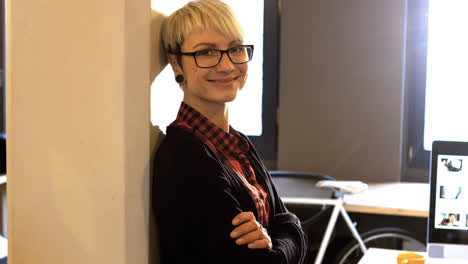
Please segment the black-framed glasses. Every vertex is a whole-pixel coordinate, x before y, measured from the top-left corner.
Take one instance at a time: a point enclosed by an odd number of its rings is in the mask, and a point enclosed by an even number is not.
[[[221,61],[223,53],[226,53],[233,64],[243,64],[252,60],[253,54],[254,45],[241,45],[230,48],[226,50],[206,49],[193,52],[185,52],[175,53],[176,55],[180,55],[193,56],[194,59],[197,66],[201,68],[211,68],[217,66]]]

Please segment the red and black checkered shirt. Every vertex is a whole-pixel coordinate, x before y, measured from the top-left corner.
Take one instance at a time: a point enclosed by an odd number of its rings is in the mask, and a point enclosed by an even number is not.
[[[195,109],[182,102],[176,120],[170,126],[183,128],[195,131],[195,135],[206,144],[223,159],[223,163],[227,166],[239,176],[254,202],[258,212],[258,222],[264,227],[268,226],[269,205],[266,192],[262,186],[258,183],[254,172],[247,157],[249,149],[249,143],[241,134],[231,127],[228,134],[212,122]]]

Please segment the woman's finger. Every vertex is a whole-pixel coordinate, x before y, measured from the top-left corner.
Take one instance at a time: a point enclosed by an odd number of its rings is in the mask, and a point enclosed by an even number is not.
[[[246,222],[235,228],[230,234],[231,238],[237,238],[254,231],[258,230],[262,230],[262,226],[256,221],[255,220],[251,220],[251,221]]]
[[[242,223],[254,220],[255,222],[255,216],[252,212],[248,211],[250,212],[244,212],[240,213],[233,218],[232,223],[235,226],[242,224]]]
[[[237,245],[243,245],[251,243],[257,240],[266,239],[267,239],[264,232],[260,229],[257,229],[257,230],[250,232],[242,236],[241,236],[235,241]]]
[[[272,249],[272,245],[271,241],[270,241],[266,239],[261,239],[263,240],[257,240],[248,244],[248,248],[253,249]]]

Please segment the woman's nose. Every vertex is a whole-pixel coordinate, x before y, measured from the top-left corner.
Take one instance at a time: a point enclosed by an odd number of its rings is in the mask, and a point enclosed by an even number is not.
[[[221,56],[221,60],[218,65],[217,64],[216,70],[220,72],[225,71],[231,71],[233,70],[235,66],[234,65],[230,59],[227,53],[223,53]]]

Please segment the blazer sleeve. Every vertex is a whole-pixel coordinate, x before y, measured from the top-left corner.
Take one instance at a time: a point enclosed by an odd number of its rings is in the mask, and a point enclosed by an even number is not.
[[[184,223],[188,237],[182,238],[190,241],[186,244],[193,248],[185,250],[193,257],[188,261],[194,263],[236,263],[256,264],[263,263],[282,264],[289,263],[294,264],[298,262],[291,262],[286,259],[285,248],[289,242],[280,242],[275,245],[279,248],[267,249],[250,249],[245,245],[238,246],[230,236],[233,229],[232,220],[236,215],[242,212],[241,206],[234,192],[223,168],[213,155],[206,147],[201,150],[182,152],[176,158],[178,166],[174,168],[172,177],[180,178],[182,174],[185,181],[180,183],[184,185],[185,197],[190,197],[184,201]],[[279,236],[283,236],[282,232],[288,232],[287,227],[277,231]]]
[[[268,174],[268,179],[271,185],[273,199],[274,201],[274,214],[271,218],[269,232],[273,240],[273,245],[284,253],[288,263],[305,263],[308,251],[307,241],[307,237],[302,228],[299,220],[296,215],[288,211],[278,195],[275,187],[271,181],[271,179]]]
[[[271,205],[274,208],[270,208],[270,223],[268,229],[269,234],[272,239],[273,246],[284,255],[287,263],[296,263],[301,264],[306,262],[308,250],[307,236],[303,230],[299,219],[293,213],[289,212],[281,200],[273,183],[270,175],[267,169],[262,162],[254,146],[246,136],[243,137],[248,140],[251,147],[249,156],[251,163],[258,177],[262,177],[266,186],[268,187],[270,195]]]

